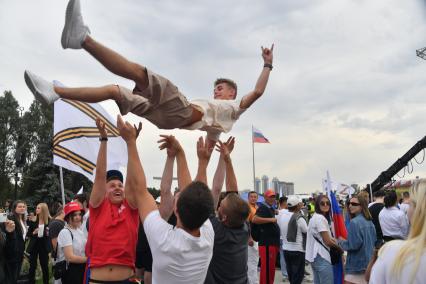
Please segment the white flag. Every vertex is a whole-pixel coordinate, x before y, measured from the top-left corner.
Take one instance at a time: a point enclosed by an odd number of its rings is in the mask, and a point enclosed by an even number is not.
[[[105,122],[108,135],[107,169],[119,169],[127,165],[127,150],[125,142],[119,135],[118,129],[116,127],[116,119],[111,117],[102,107],[100,104],[90,104],[71,100],[59,99],[54,104],[54,135],[53,142],[54,164],[72,171],[78,172],[86,176],[93,182],[97,157],[100,145],[99,136],[99,132],[96,126],[96,118],[99,117]]]

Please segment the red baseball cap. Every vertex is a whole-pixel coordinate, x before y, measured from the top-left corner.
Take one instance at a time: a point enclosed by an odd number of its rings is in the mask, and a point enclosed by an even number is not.
[[[64,210],[65,216],[66,216],[74,212],[78,211],[82,211],[83,209],[80,205],[79,203],[75,202],[69,202],[64,206]]]
[[[264,194],[265,197],[272,197],[274,196],[275,198],[276,194],[275,191],[271,189],[268,189]]]

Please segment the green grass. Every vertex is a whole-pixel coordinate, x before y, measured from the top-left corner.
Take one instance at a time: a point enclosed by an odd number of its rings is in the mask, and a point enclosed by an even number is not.
[[[36,277],[35,275],[36,280],[35,283],[38,284],[43,284],[41,268],[39,263],[37,260]],[[29,261],[25,256],[24,259],[22,266],[21,274],[27,274],[29,270]],[[52,270],[52,261],[50,257],[49,258],[49,283],[53,283],[54,282]]]

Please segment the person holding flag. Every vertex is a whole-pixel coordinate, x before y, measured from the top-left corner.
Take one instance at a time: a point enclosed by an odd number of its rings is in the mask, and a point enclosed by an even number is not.
[[[331,247],[341,251],[341,249],[338,245],[336,240],[332,237],[331,228],[330,230],[331,218],[330,199],[325,195],[319,195],[315,202],[315,211],[308,225],[305,260],[311,263],[315,284],[325,284],[342,283],[342,281],[339,282],[335,282],[335,277],[337,281],[340,279],[334,276],[333,267],[330,255],[330,251]]]
[[[374,225],[371,220],[372,218],[368,208],[368,202],[362,195],[358,195],[351,198],[349,203],[349,207],[351,218],[347,241],[340,236],[338,243],[344,250],[348,252],[345,267],[345,278],[344,276],[345,283],[349,283],[362,284],[367,283],[364,276],[366,270],[375,248],[376,238],[376,233]]]

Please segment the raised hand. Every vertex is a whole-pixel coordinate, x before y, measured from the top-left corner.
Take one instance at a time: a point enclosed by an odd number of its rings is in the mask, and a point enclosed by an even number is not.
[[[159,148],[160,150],[167,149],[167,155],[172,158],[176,156],[178,152],[182,151],[182,147],[177,139],[172,135],[160,135],[161,139],[156,142],[159,143],[160,143]]]
[[[221,153],[221,157],[222,156],[225,158],[229,158],[231,152],[233,151],[235,143],[235,137],[231,137],[233,136],[229,137],[225,143],[221,142],[223,141],[218,141],[218,144],[216,144],[216,150]]]
[[[99,131],[100,135],[100,137],[105,138],[107,138],[107,131],[105,127],[105,122],[100,119],[101,118],[96,118],[96,125]]]
[[[128,122],[124,122],[121,116],[119,114],[117,117],[117,127],[119,131],[121,137],[127,142],[133,141],[134,140],[138,137],[140,132],[142,128],[142,123],[140,122],[138,126],[134,125],[133,126]]]
[[[210,140],[204,140],[204,138],[202,136],[198,138],[197,145],[197,155],[199,160],[202,160],[209,161],[214,148],[208,141]]]
[[[264,63],[272,64],[273,60],[273,54],[274,44],[272,44],[271,48],[264,48],[263,46],[261,47],[262,53],[262,57],[264,61]]]
[[[5,227],[6,231],[10,233],[14,231],[15,229],[15,225],[14,221],[8,220],[6,220],[5,225]]]

